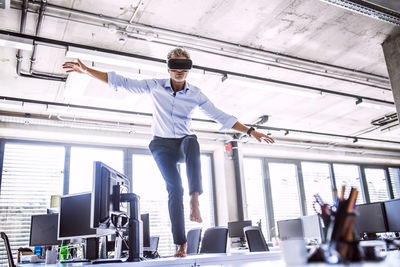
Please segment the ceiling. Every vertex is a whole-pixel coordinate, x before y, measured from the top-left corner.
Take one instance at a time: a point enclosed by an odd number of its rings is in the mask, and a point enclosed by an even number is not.
[[[353,137],[391,141],[397,147],[400,143],[400,131],[396,129],[397,121],[384,125],[371,125],[372,120],[384,120],[385,116],[396,113],[386,67],[381,44],[390,35],[396,35],[399,30],[398,26],[350,11],[319,0],[246,0],[237,1],[153,0],[117,1],[97,0],[76,1],[48,0],[39,37],[92,48],[105,49],[110,52],[164,59],[169,50],[180,44],[189,51],[197,68],[189,76],[189,82],[198,86],[221,109],[238,117],[242,123],[251,124],[257,122],[260,116],[268,115],[269,119],[264,127],[272,129],[271,134],[280,138],[296,138],[295,131],[316,132]],[[79,74],[70,74],[66,83],[18,76],[16,72],[16,48],[0,47],[0,96],[7,99],[25,99],[23,108],[18,102],[1,100],[0,115],[30,114],[53,120],[69,118],[86,117],[72,108],[61,114],[39,105],[41,101],[45,103],[57,103],[106,109],[145,113],[140,116],[130,116],[124,122],[140,120],[144,123],[150,122],[145,115],[151,113],[151,104],[149,98],[119,91],[115,92],[104,84]],[[38,44],[36,52],[36,60],[33,66],[34,72],[48,75],[67,76],[60,66],[66,61],[76,59],[66,57],[66,47]],[[128,67],[90,60],[83,61],[103,71],[115,71],[133,78],[168,77],[168,72],[146,71],[132,63]],[[11,1],[11,9],[0,9],[0,30],[16,33],[20,33],[22,1]],[[26,24],[25,35],[35,36],[40,1],[30,1]],[[356,105],[357,98],[368,98],[387,104],[370,107]],[[23,51],[22,72],[29,74],[31,51]],[[205,123],[206,127],[194,124],[194,128],[218,129],[218,126]],[[200,119],[209,119],[199,111],[193,117]],[[311,97],[303,95],[303,91],[320,93]],[[111,121],[119,119],[105,117],[105,111],[102,119]],[[224,73],[228,73],[228,79],[222,82]],[[273,131],[278,128],[292,131]],[[358,140],[350,137],[350,144]],[[235,81],[235,75],[241,81]]]

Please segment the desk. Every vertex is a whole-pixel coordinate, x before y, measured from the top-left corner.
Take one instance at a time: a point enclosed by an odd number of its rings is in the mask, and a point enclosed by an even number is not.
[[[85,265],[90,265],[94,267],[126,267],[130,266],[135,267],[169,267],[173,266],[182,267],[270,267],[285,267],[286,265],[282,259],[279,251],[272,251],[268,252],[239,253],[229,254],[209,254],[189,256],[185,258],[162,258],[140,262],[128,263],[115,263],[91,265],[90,263],[74,263],[47,265],[50,267],[77,267]],[[381,262],[367,262],[350,264],[354,267],[400,267],[400,251],[389,251],[386,259]],[[331,265],[323,263],[313,263],[303,266],[312,267],[324,267],[347,266],[349,265]],[[24,264],[18,266],[25,267],[37,267],[44,264]]]

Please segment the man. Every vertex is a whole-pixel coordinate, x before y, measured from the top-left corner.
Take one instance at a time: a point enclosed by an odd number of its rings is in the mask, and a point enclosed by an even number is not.
[[[114,89],[123,88],[133,93],[151,93],[153,104],[153,119],[152,128],[154,136],[149,146],[155,160],[166,183],[169,198],[168,205],[174,242],[177,246],[176,257],[186,257],[186,242],[183,203],[183,191],[181,179],[178,169],[178,162],[186,162],[189,191],[191,197],[190,204],[191,209],[190,216],[190,221],[202,222],[198,198],[202,191],[200,159],[200,151],[196,136],[190,133],[191,114],[197,106],[213,119],[222,124],[222,130],[233,129],[252,136],[260,142],[264,141],[268,143],[274,143],[272,138],[242,124],[234,117],[223,112],[215,107],[205,95],[196,87],[185,82],[187,75],[192,66],[189,53],[181,48],[175,48],[168,55],[168,71],[171,79],[132,80],[118,75],[114,72],[101,72],[87,67],[78,58],[78,62],[67,62],[62,65],[68,72],[75,72],[87,74],[106,83]]]

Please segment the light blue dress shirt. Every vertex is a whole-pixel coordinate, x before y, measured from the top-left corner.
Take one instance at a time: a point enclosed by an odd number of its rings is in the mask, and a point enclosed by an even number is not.
[[[130,92],[139,94],[150,93],[153,105],[153,116],[152,131],[155,136],[167,138],[180,138],[190,134],[190,125],[194,109],[198,107],[212,119],[220,123],[222,126],[221,130],[228,130],[232,128],[234,124],[238,121],[236,117],[227,114],[215,107],[213,103],[202,93],[200,89],[195,86],[185,83],[185,88],[174,96],[174,92],[171,86],[170,79],[156,79],[136,80],[127,78],[112,72],[108,72],[108,83],[110,87],[116,90],[123,88]]]

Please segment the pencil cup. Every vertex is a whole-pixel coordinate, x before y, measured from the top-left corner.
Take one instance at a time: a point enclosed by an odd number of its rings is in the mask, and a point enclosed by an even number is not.
[[[280,247],[282,254],[284,260],[287,265],[297,265],[306,264],[308,256],[304,239],[285,239],[287,240],[282,240],[280,243]]]

